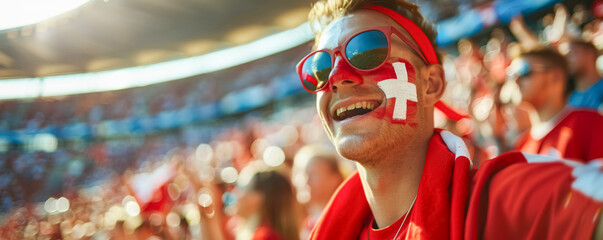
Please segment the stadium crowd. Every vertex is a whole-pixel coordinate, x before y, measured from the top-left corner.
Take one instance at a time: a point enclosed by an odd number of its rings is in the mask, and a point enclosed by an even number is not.
[[[313,99],[298,86],[296,93],[250,109],[193,124],[164,129],[149,133],[110,137],[94,135],[76,139],[59,139],[57,149],[49,152],[31,149],[26,142],[4,142],[0,149],[0,239],[245,239],[261,231],[266,239],[272,239],[270,228],[287,229],[286,239],[305,239],[334,190],[353,169],[354,165],[338,156],[332,148],[315,112]],[[459,121],[448,120],[444,114],[436,114],[436,127],[447,129],[467,141],[476,164],[513,149],[522,133],[532,129],[537,107],[523,100],[516,79],[522,72],[511,63],[524,52],[544,46],[551,46],[573,63],[592,54],[591,64],[599,71],[603,70],[598,52],[603,48],[602,13],[592,12],[595,7],[579,5],[570,10],[561,5],[556,5],[553,12],[533,23],[516,17],[507,28],[498,28],[491,31],[489,37],[459,40],[457,49],[447,48],[443,62],[448,86],[443,100],[452,107],[468,114],[472,118]],[[277,82],[299,82],[293,68],[300,56],[308,52],[309,44],[293,50],[230,69],[198,77],[133,89],[44,99],[0,101],[0,132],[17,130],[32,131],[80,123],[98,127],[105,121],[154,116],[162,113],[220,101],[229,93],[262,84],[273,86],[270,91],[279,91]],[[591,105],[573,105],[602,112],[601,97],[603,90],[599,73],[595,82],[576,82],[580,79],[574,71],[572,79],[576,92],[596,98]],[[258,222],[260,218],[282,223],[289,219],[289,226],[269,226],[264,229]],[[285,209],[272,215],[267,206]]]

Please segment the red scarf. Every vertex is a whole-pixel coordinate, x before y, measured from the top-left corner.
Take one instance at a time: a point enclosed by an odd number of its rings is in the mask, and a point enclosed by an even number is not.
[[[462,239],[468,198],[471,163],[466,152],[466,148],[461,139],[446,131],[437,130],[430,141],[425,164],[420,183],[416,202],[409,218],[410,222],[406,236],[399,236],[398,239]],[[372,216],[371,211],[366,199],[358,172],[354,173],[336,192],[312,232],[310,239],[317,240],[346,239],[357,239],[363,227],[367,225]]]

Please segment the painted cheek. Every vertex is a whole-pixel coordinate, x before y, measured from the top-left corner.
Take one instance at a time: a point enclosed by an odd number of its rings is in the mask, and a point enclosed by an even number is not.
[[[389,61],[381,67],[371,72],[370,75],[386,95],[387,100],[384,108],[375,109],[375,114],[381,118],[385,118],[396,124],[415,126],[418,124],[415,120],[417,109],[417,92],[415,82],[415,71],[412,65],[407,60],[399,59],[393,62]]]

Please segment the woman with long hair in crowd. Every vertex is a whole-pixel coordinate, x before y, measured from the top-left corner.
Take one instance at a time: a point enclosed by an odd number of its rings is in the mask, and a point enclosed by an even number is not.
[[[237,202],[237,215],[242,218],[242,222],[236,229],[236,239],[271,240],[299,240],[299,227],[295,204],[294,192],[288,179],[282,175],[275,171],[261,171],[254,174],[247,185],[242,187],[242,193]]]

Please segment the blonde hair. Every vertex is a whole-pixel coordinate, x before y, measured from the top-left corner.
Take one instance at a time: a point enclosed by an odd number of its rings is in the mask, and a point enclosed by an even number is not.
[[[427,21],[419,11],[419,6],[405,0],[319,0],[313,5],[308,17],[312,30],[315,34],[317,40],[319,39],[322,29],[333,21],[357,10],[367,5],[377,5],[385,7],[395,11],[415,23],[423,31],[430,41],[435,50],[437,48],[436,37],[437,33],[434,29],[433,24]],[[316,48],[316,41],[314,48]]]

